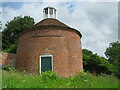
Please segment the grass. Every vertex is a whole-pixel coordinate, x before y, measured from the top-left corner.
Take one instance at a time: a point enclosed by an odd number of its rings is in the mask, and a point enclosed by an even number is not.
[[[29,74],[18,72],[13,71],[7,72],[9,71],[3,71],[2,74],[2,88],[118,88],[118,79],[112,76],[105,75],[103,76],[94,76],[89,73],[81,72],[80,72],[75,76],[67,78],[58,77],[54,72],[45,72],[40,75],[34,75],[34,76]]]

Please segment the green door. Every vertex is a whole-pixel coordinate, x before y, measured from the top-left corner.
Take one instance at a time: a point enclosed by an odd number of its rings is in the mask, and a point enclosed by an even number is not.
[[[52,70],[52,57],[41,57],[41,72],[50,71]]]

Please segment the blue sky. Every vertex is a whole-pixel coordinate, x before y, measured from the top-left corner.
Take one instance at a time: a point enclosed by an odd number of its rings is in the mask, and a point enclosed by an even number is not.
[[[22,7],[22,4],[25,2],[13,2],[15,3],[11,2],[3,2],[2,5],[3,9],[5,7],[13,8],[14,9],[18,9]]]
[[[71,27],[76,29],[81,32],[83,37],[82,36],[81,42],[82,40],[82,47],[91,50],[95,53],[97,53],[101,56],[104,56],[104,53],[110,42],[117,41],[118,39],[118,3],[116,2],[3,2],[2,5],[2,19],[3,27],[6,22],[12,20],[14,16],[22,15],[23,16],[30,16],[34,18],[36,23],[42,20],[43,19],[43,15],[42,11],[44,7],[48,6],[52,6],[56,8],[57,10],[57,19],[62,22],[70,26]]]
[[[3,2],[2,5],[3,9],[4,7],[7,8],[5,7],[16,9],[20,9],[21,8],[23,4],[27,3],[28,4],[32,4],[30,3],[34,4],[32,3],[38,3],[42,4],[42,2]],[[72,2],[62,2],[59,4],[64,6],[65,5],[69,5],[68,8],[70,14],[73,12],[74,8],[74,6],[78,3]],[[56,1],[56,3],[57,3],[57,2]]]

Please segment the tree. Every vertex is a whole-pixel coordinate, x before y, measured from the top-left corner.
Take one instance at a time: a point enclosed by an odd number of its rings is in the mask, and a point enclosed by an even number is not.
[[[119,55],[120,51],[120,44],[117,40],[117,42],[114,42],[110,43],[109,47],[107,48],[105,54],[108,59],[109,62],[115,65],[119,65],[118,64],[120,61],[120,53]]]
[[[95,75],[98,74],[105,73],[106,74],[110,74],[116,72],[116,67],[111,64],[103,57],[98,56],[97,54],[93,54],[92,51],[85,49],[82,50],[83,54],[83,66],[86,72],[87,71],[88,71]]]
[[[2,50],[2,32],[0,30],[0,53]]]
[[[120,79],[120,71],[119,73],[120,67],[120,44],[117,40],[117,42],[113,42],[109,44],[109,46],[106,50],[105,54],[108,59],[108,61],[112,64],[116,66],[118,71],[117,70],[116,77],[117,75]]]
[[[2,28],[2,24],[0,20],[0,32]]]
[[[14,19],[9,22],[8,21],[6,25],[5,23],[6,28],[2,31],[2,49],[5,50],[9,50],[7,49],[11,50],[12,49],[8,49],[11,48],[18,46],[17,45],[17,41],[20,33],[24,30],[31,28],[34,24],[35,23],[33,18],[29,17],[31,16],[27,16],[21,17],[23,16],[16,16],[18,17],[14,17]]]

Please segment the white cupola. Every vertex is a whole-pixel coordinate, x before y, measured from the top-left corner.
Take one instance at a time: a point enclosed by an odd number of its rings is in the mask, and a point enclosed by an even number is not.
[[[56,18],[56,9],[53,7],[49,7],[51,6],[44,8],[43,11],[43,17],[46,18]]]

